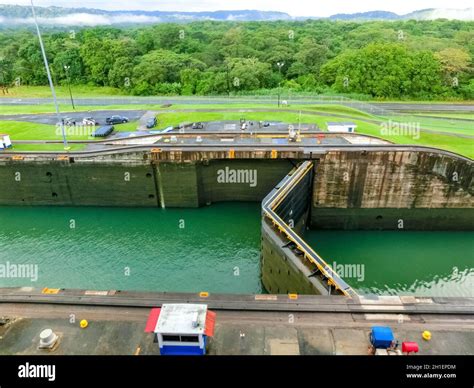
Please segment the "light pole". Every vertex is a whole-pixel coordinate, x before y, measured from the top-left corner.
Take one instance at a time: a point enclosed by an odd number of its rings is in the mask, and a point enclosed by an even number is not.
[[[31,0],[31,4],[33,17],[38,37],[43,58],[48,79],[51,90],[53,97],[57,118],[58,122],[61,126],[62,136],[63,137],[64,149],[67,150],[69,149],[68,145],[63,121],[60,115],[58,103],[55,90],[54,85],[52,81],[51,74],[46,54],[39,27],[37,21],[33,0]]]
[[[66,65],[64,65],[64,67],[67,79],[69,92],[72,106],[75,111],[75,107],[73,98],[72,93],[70,80],[69,73],[70,66]]]
[[[279,83],[278,100],[278,107],[280,107],[281,88],[281,70],[285,63],[283,62],[277,62],[277,66],[279,70],[279,77],[280,75]]]

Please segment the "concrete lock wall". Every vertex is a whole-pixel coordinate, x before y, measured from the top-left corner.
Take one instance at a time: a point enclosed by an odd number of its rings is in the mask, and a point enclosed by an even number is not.
[[[260,202],[288,171],[293,167],[292,163],[286,160],[263,160],[253,159],[241,160],[236,159],[232,160],[213,160],[202,162],[160,162],[155,164],[158,192],[162,194],[164,207],[197,207],[216,202],[235,201],[247,201]],[[235,174],[241,181],[233,182],[231,174]]]
[[[151,207],[198,207],[215,202],[228,201],[261,201],[265,196],[294,165],[288,160],[268,160],[248,159],[244,160],[176,161],[152,162],[136,155],[120,159],[106,158],[102,160],[77,160],[72,163],[68,161],[44,160],[40,162],[30,161],[7,161],[0,164],[0,205],[112,206]],[[244,172],[240,177],[246,178],[251,171],[252,181],[218,181],[218,172],[226,171]]]
[[[280,234],[264,219],[262,223],[261,248],[261,270],[262,284],[268,292],[275,294],[287,294],[291,293],[302,294],[328,294],[326,288],[318,278],[313,277],[309,278],[311,271],[304,261],[289,248],[285,247],[287,240]]]
[[[157,206],[157,196],[152,167],[148,165],[107,164],[101,163],[82,164],[59,162],[41,163],[23,162],[0,167],[0,180],[1,184],[0,205],[47,205],[70,206],[133,206],[138,207]]]
[[[263,204],[262,215],[261,246],[261,269],[262,283],[268,292],[278,294],[292,293],[301,294],[329,294],[328,288],[320,277],[310,277],[315,268],[302,254],[302,252],[290,245],[287,237],[278,226],[274,225],[272,221],[267,214]],[[313,180],[313,175],[310,169],[291,189],[273,210],[278,217],[285,223],[285,227],[290,228],[295,232],[302,236],[307,225]],[[271,198],[279,192],[280,188],[275,188],[264,200],[264,205]],[[281,182],[289,179],[295,179],[293,172]],[[279,182],[278,187],[283,184]]]
[[[314,181],[311,217],[311,227],[321,229],[395,229],[418,230],[472,230],[474,214],[472,198],[474,187],[472,161],[429,152],[339,152],[328,152],[321,158],[316,171],[316,177]]]

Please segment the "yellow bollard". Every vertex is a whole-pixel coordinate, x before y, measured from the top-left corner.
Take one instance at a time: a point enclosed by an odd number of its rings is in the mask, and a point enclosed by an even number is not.
[[[422,334],[422,338],[427,341],[431,340],[431,338],[432,336],[430,331],[424,331]]]

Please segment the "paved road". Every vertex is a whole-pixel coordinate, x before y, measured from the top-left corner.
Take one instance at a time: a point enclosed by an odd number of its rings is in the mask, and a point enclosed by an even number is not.
[[[86,117],[93,117],[96,121],[98,125],[105,125],[105,119],[114,115],[119,115],[127,117],[131,121],[137,121],[144,115],[145,111],[143,110],[99,110],[97,111],[75,112],[65,112],[60,115],[63,117],[71,118],[77,121],[78,125],[82,123],[82,119]],[[58,122],[56,114],[48,113],[43,114],[18,114],[0,115],[0,120],[15,121],[20,121],[45,124],[54,125]]]
[[[194,98],[164,97],[103,97],[99,98],[76,98],[75,103],[79,106],[96,106],[117,105],[154,104],[158,105],[171,104],[227,104],[231,103],[252,104],[269,104],[276,103],[276,99],[266,97],[257,99],[251,97],[247,98],[243,97],[239,98],[211,97]],[[369,104],[378,108],[400,112],[472,112],[474,115],[474,104],[453,104],[443,103],[437,104],[395,103],[384,103],[370,102]],[[52,98],[2,98],[0,100],[0,105],[32,105],[52,103]],[[313,105],[318,104],[341,104],[351,106],[353,103],[349,101],[339,100],[330,101],[298,98],[291,100],[291,104],[309,104]],[[58,99],[61,104],[70,104],[70,99]]]

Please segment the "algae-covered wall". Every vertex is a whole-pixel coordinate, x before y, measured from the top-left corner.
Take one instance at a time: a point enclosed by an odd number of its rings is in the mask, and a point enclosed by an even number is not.
[[[473,174],[473,165],[471,161],[435,153],[398,151],[388,152],[339,152],[328,153],[320,158],[314,179],[311,219],[311,227],[331,229],[404,229],[411,230],[447,229],[458,230],[471,229],[474,216],[472,197],[474,191]]]
[[[37,163],[25,162],[6,165],[0,167],[0,180],[1,184],[0,205],[50,205],[73,206],[157,206],[157,195],[153,175],[153,168],[149,165],[105,164],[101,163],[90,163],[86,164],[68,163],[54,161],[47,163]]]
[[[33,161],[26,160],[16,161],[5,161],[0,164],[0,205],[38,205],[83,206],[180,207],[197,207],[215,202],[228,201],[261,201],[265,196],[294,165],[286,159],[244,159],[197,161],[155,161],[144,159],[142,155],[130,155],[122,158],[78,159],[72,162],[68,161],[49,160]]]
[[[296,256],[294,252],[289,248],[284,246],[288,243],[281,234],[277,233],[275,229],[270,226],[266,220],[262,220],[261,253],[261,263],[262,283],[267,291],[274,294],[286,294],[290,293],[305,294],[322,294],[326,295],[328,292],[318,277],[309,277],[311,271],[305,264],[300,257]]]
[[[206,163],[199,163],[200,198],[203,203],[209,203],[223,201],[256,201],[260,202],[275,186],[294,166],[293,162],[285,159],[266,160],[262,159],[254,159],[250,160],[212,160]],[[231,182],[233,172],[240,173],[241,183],[236,183]]]

